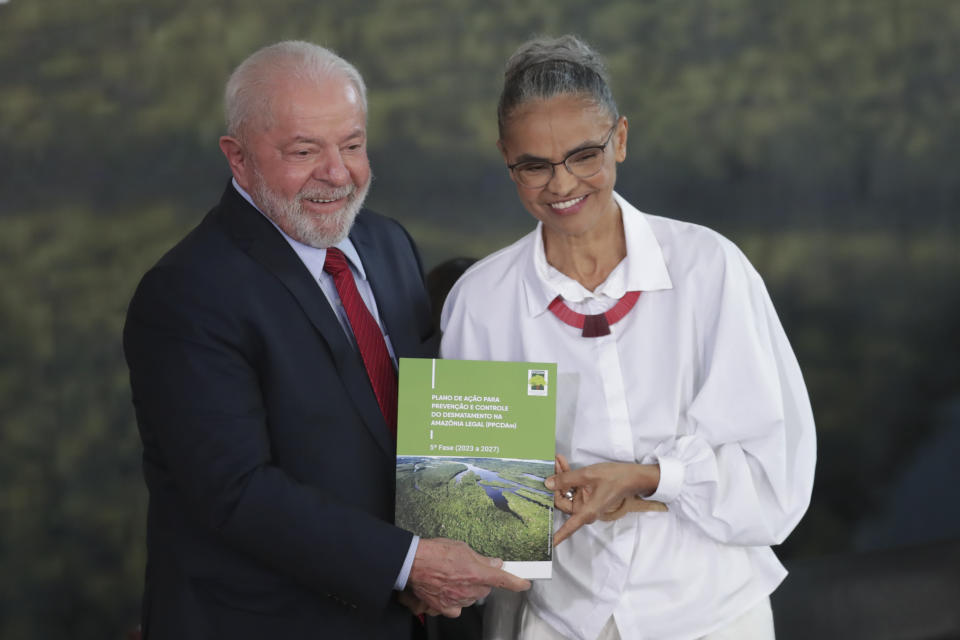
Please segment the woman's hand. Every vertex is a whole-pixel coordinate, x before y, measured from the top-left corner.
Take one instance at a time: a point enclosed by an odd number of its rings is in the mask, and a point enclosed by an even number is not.
[[[631,511],[667,511],[666,506],[659,502],[643,500],[640,496],[652,494],[659,482],[659,466],[654,464],[618,463],[611,462],[594,464],[572,471],[563,455],[557,454],[555,462],[555,475],[545,479],[545,487],[554,490],[555,507],[571,516],[554,535],[554,546],[559,544],[582,526],[600,520],[614,520]]]

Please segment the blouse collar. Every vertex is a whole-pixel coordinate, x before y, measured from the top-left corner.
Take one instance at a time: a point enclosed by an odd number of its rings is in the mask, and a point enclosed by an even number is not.
[[[627,255],[594,291],[589,291],[578,282],[562,273],[547,262],[543,238],[543,222],[539,223],[534,233],[532,257],[528,262],[523,279],[529,311],[532,316],[545,312],[553,299],[558,295],[571,302],[580,302],[591,298],[617,300],[630,290],[648,291],[672,289],[672,284],[660,245],[644,214],[639,211],[614,191],[613,195],[620,209],[626,240]]]

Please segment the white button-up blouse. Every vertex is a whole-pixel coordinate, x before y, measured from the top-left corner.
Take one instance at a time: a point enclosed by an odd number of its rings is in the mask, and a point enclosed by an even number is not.
[[[576,468],[603,461],[659,463],[662,477],[653,498],[667,503],[668,512],[630,513],[615,522],[597,522],[582,528],[555,549],[553,579],[536,582],[527,599],[538,616],[569,637],[593,640],[612,614],[623,640],[696,638],[733,621],[774,590],[787,574],[768,545],[782,543],[809,505],[815,462],[815,426],[800,369],[759,275],[733,243],[705,227],[641,213],[615,193],[622,215],[628,255],[592,293],[546,263],[541,227],[471,267],[451,290],[442,314],[443,358],[554,362],[558,364],[557,450]],[[631,289],[643,291],[635,307],[603,337],[586,338],[549,312],[548,304],[560,293],[575,312],[601,314]],[[556,527],[568,516],[555,512]]]

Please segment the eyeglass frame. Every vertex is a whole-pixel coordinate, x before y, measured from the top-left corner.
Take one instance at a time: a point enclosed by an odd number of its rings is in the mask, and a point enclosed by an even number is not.
[[[567,171],[571,175],[578,178],[589,178],[599,173],[602,169],[602,165],[594,172],[587,175],[579,175],[573,172],[566,163],[572,157],[578,154],[589,151],[598,150],[602,153],[605,153],[606,148],[609,144],[615,131],[620,123],[618,119],[613,125],[608,133],[604,142],[600,145],[592,145],[573,150],[569,153],[560,162],[551,162],[548,160],[526,160],[512,164],[508,164],[507,167],[514,179],[522,186],[529,188],[541,188],[547,185],[554,178],[557,166],[563,165]],[[550,166],[551,171],[550,175],[543,184],[535,186],[529,186],[525,184],[517,178],[514,172],[516,168],[526,164],[545,164]]]

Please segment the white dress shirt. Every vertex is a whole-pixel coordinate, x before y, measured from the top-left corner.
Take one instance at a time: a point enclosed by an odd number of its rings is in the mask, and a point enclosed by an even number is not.
[[[729,623],[770,594],[787,574],[768,545],[782,543],[809,505],[815,460],[814,422],[801,372],[759,275],[732,242],[701,226],[643,214],[615,193],[622,215],[628,255],[592,293],[546,263],[541,227],[471,267],[451,290],[443,311],[441,355],[450,358],[558,363],[557,449],[576,468],[600,462],[660,463],[661,480],[653,499],[667,503],[669,512],[630,513],[613,522],[597,522],[580,529],[555,549],[553,579],[536,581],[527,602],[537,615],[568,637],[593,640],[612,614],[623,640],[697,638]],[[575,312],[602,313],[630,290],[642,290],[636,306],[603,337],[586,338],[549,312],[548,304],[560,293]],[[556,510],[555,527],[568,516]]]

